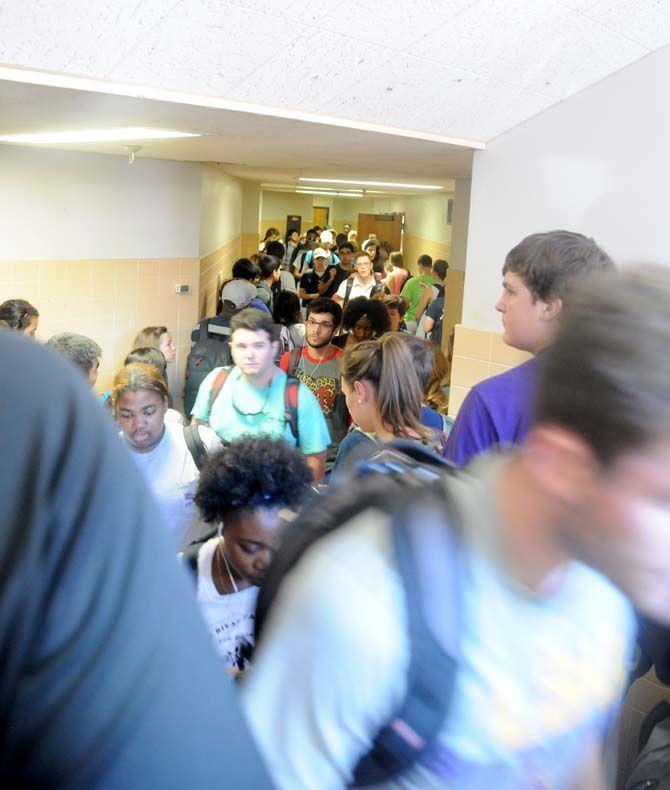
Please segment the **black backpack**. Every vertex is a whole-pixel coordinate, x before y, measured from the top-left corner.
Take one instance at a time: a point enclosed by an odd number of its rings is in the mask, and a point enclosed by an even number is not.
[[[625,790],[670,790],[670,702],[662,699],[649,713],[642,724],[640,734],[640,744],[641,751],[625,784]]]
[[[441,348],[442,338],[442,331],[444,316],[444,305],[439,317],[435,321],[432,329],[429,334],[429,339],[439,348]]]
[[[372,750],[361,759],[354,772],[354,786],[376,785],[399,775],[419,760],[433,745],[447,718],[454,688],[460,633],[460,542],[456,520],[443,480],[453,467],[415,443],[399,440],[387,445],[358,468],[359,477],[354,485],[346,485],[311,502],[289,530],[261,588],[257,603],[254,641],[257,645],[269,613],[285,578],[314,543],[368,508],[380,509],[392,517],[391,530],[397,569],[404,586],[409,628],[410,662],[408,669],[405,697],[389,721],[376,736]]]
[[[210,372],[216,368],[230,365],[232,361],[230,346],[231,333],[230,324],[230,319],[222,316],[216,316],[201,321],[194,329],[191,334],[192,347],[187,359],[183,397],[184,411],[188,418],[191,414],[201,383]]]

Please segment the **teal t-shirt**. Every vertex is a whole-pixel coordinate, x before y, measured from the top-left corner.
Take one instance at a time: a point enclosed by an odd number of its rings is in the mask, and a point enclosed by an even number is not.
[[[238,367],[233,367],[222,389],[209,411],[209,396],[213,382],[221,368],[217,368],[210,372],[201,385],[191,414],[199,420],[208,421],[210,427],[225,441],[232,441],[244,435],[266,435],[273,438],[283,438],[292,446],[296,447],[296,440],[285,417],[285,406],[284,393],[287,377],[283,371],[278,370],[270,388],[258,388],[247,383]],[[330,443],[330,436],[324,416],[314,395],[304,384],[300,383],[298,393],[298,425],[299,449],[306,455],[324,452]]]
[[[420,303],[422,290],[420,286],[421,283],[434,284],[433,276],[422,274],[412,278],[406,283],[401,292],[401,296],[408,300],[409,306],[404,319],[414,321],[416,312]]]

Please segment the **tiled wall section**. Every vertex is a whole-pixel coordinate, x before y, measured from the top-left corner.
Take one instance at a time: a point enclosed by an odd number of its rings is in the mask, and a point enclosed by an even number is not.
[[[37,338],[45,342],[53,334],[63,331],[70,331],[87,335],[99,343],[104,351],[96,391],[109,389],[116,371],[120,368],[137,332],[145,326],[166,325],[173,334],[178,350],[176,364],[169,369],[171,390],[176,401],[180,400],[183,387],[183,371],[190,346],[190,331],[197,319],[199,260],[185,259],[62,261],[0,261],[0,302],[10,298],[26,298],[40,311],[40,319]],[[191,294],[176,294],[176,284],[188,284],[191,288]]]
[[[230,278],[233,264],[242,254],[243,237],[240,235],[200,259],[199,290],[199,299],[198,314],[199,319],[216,314],[217,284],[220,276],[224,280]]]
[[[456,329],[449,404],[449,415],[455,417],[469,389],[480,381],[503,372],[529,359],[530,355],[512,348],[503,342],[502,333],[479,330],[457,325]]]

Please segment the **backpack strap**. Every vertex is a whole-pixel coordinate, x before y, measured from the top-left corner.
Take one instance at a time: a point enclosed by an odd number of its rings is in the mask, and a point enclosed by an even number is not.
[[[287,380],[284,392],[285,418],[297,443],[299,443],[298,418],[298,401],[300,381],[296,378],[292,376],[287,376]]]
[[[194,424],[183,427],[183,435],[192,458],[198,470],[201,471],[208,456],[207,449],[203,442],[199,432],[199,426]]]
[[[461,564],[460,541],[443,487],[429,484],[421,493],[421,497],[409,497],[393,514],[391,529],[395,564],[402,581],[407,615],[410,660],[407,672],[405,696],[387,724],[377,734],[370,752],[361,759],[354,772],[354,786],[376,785],[398,775],[413,765],[430,757],[430,750],[447,718],[453,695],[457,670],[461,627],[460,614]]]
[[[210,414],[214,402],[220,393],[228,378],[233,366],[225,366],[220,369],[212,384],[209,395],[209,403],[208,410]]]
[[[182,551],[177,554],[178,558],[181,562],[186,564],[188,568],[197,580],[198,568],[198,558],[199,552],[204,543],[205,543],[218,534],[217,530],[214,530],[202,538],[190,544]]]
[[[296,371],[303,351],[303,347],[297,347],[290,351],[287,370],[286,372],[288,377],[293,377]]]
[[[343,310],[347,304],[350,298],[351,293],[353,288],[354,280],[353,275],[347,279],[346,284],[345,291],[345,295],[343,303]]]

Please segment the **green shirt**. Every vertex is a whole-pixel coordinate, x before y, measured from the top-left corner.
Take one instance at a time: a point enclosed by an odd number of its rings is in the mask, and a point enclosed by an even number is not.
[[[420,304],[422,292],[421,283],[425,283],[430,285],[434,284],[434,278],[430,275],[421,274],[413,277],[405,284],[401,292],[401,296],[408,300],[409,304],[408,310],[405,316],[405,320],[416,321],[416,311]]]
[[[283,371],[278,370],[270,387],[255,387],[246,382],[239,368],[234,367],[209,411],[210,390],[220,368],[216,368],[203,380],[191,413],[197,419],[209,422],[209,426],[225,441],[233,441],[244,435],[266,435],[273,438],[284,438],[291,446],[296,447],[296,440],[286,419],[284,393],[287,377]],[[331,441],[326,422],[316,397],[304,384],[300,383],[298,394],[298,427],[299,449],[306,455],[324,452]]]

